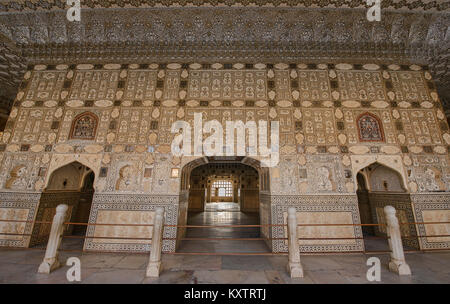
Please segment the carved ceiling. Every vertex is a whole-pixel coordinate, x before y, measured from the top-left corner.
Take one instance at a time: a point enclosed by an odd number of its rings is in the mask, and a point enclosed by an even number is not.
[[[99,0],[82,1],[81,22],[67,22],[64,9],[65,1],[52,0],[24,1],[0,1],[0,90],[13,99],[26,64],[69,62],[73,63],[88,62],[192,62],[231,61],[252,62],[301,61],[316,62],[333,61],[417,63],[428,64],[436,81],[443,101],[450,102],[450,2],[422,0],[382,0],[383,4],[389,9],[383,10],[381,22],[367,22],[365,8],[360,8],[363,1],[345,0],[315,0],[303,1],[251,0],[231,1],[226,0],[192,1],[175,0],[157,1],[158,5],[172,7],[136,8],[150,6],[156,1],[132,0],[103,1]],[[324,8],[306,8],[296,7],[299,1],[308,7],[328,7]],[[201,7],[204,2],[224,7]],[[226,7],[232,3],[240,3],[241,7]],[[98,9],[98,7],[125,7],[114,9]],[[254,2],[263,7],[253,7]],[[8,109],[7,103],[0,106]]]
[[[24,61],[20,56],[17,48],[0,34],[0,118],[3,118],[5,114],[9,112],[9,110],[12,106],[13,101],[23,76],[23,72],[26,68]]]
[[[364,0],[259,0],[81,0],[82,7],[89,8],[139,8],[162,7],[229,7],[289,7],[312,8],[365,8]],[[0,11],[11,11],[42,10],[56,10],[65,8],[65,0],[4,0],[0,2]],[[382,0],[382,9],[402,9],[432,11],[443,11],[450,8],[450,3],[443,0]]]

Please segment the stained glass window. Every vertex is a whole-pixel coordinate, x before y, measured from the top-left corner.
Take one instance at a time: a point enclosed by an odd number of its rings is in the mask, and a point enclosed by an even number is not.
[[[374,115],[369,113],[364,113],[359,117],[357,121],[360,141],[384,141],[384,136],[382,128],[381,123],[378,118]]]
[[[98,120],[96,116],[92,113],[87,112],[77,116],[74,120],[72,125],[70,138],[75,139],[91,140],[95,138]]]

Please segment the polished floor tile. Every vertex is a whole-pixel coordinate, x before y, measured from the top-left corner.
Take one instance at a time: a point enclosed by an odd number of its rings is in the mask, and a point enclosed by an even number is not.
[[[304,278],[291,279],[286,268],[288,260],[288,256],[210,256],[180,255],[162,254],[162,272],[159,278],[145,278],[148,254],[107,254],[83,253],[78,255],[81,261],[81,283],[146,283],[150,284],[169,283],[224,283],[285,284],[337,283],[342,284],[351,283],[356,284],[379,283],[367,281],[366,276],[368,268],[366,261],[371,255],[356,254],[346,255],[328,255],[324,256],[312,255],[302,256],[301,260],[304,270]],[[69,268],[65,263],[70,254],[66,251],[60,255],[62,267],[49,274],[38,274],[37,270],[45,252],[25,250],[0,249],[0,283],[36,283],[40,284],[67,283],[66,273]],[[395,284],[450,283],[450,252],[441,253],[414,253],[406,255],[406,259],[412,270],[412,276],[400,276],[388,270],[389,255],[385,254],[375,255],[380,258],[381,266],[381,283]]]
[[[211,238],[216,239],[220,238],[220,240],[184,240],[180,242],[178,252],[197,252],[228,253],[234,253],[257,252],[261,253],[270,251],[266,244],[263,240],[238,240],[252,238],[253,239],[260,238],[260,227],[214,227],[217,226],[240,225],[255,225],[259,224],[259,213],[246,213],[238,211],[217,211],[193,212],[188,213],[188,225],[210,226],[199,228],[187,228],[186,234],[186,238]],[[232,203],[218,203],[221,204],[234,204]]]
[[[62,267],[49,274],[38,274],[37,270],[44,256],[45,250],[0,248],[0,283],[37,283],[42,284],[67,283],[66,274],[69,267],[64,264],[69,257],[79,257],[81,262],[81,283],[103,283],[114,284],[118,283],[173,284],[179,283],[192,284],[212,283],[237,284],[244,283],[263,284],[307,284],[320,283],[355,284],[380,283],[397,284],[450,283],[450,252],[416,253],[406,253],[406,259],[412,270],[412,276],[400,276],[388,271],[389,254],[301,255],[305,278],[291,278],[287,270],[288,257],[284,255],[221,255],[225,253],[271,253],[264,241],[246,241],[238,240],[182,241],[177,254],[162,254],[162,272],[159,278],[145,278],[145,272],[148,261],[148,254],[118,253],[110,254],[81,252],[83,245],[83,239],[63,239],[63,247],[66,251],[59,252]],[[255,224],[260,223],[257,213],[245,213],[238,211],[220,211],[221,207],[215,211],[188,214],[188,224],[212,226],[219,225]],[[260,238],[259,228],[245,228],[214,227],[210,228],[189,228],[185,237],[194,238]],[[370,256],[380,257],[381,266],[381,282],[369,282],[365,276],[369,267],[365,264]],[[383,250],[384,240],[367,240],[365,249]],[[190,255],[189,252],[209,252],[217,255]]]
[[[261,236],[259,227],[216,227],[219,226],[242,225],[258,225],[260,222],[258,213],[246,213],[234,210],[232,205],[238,205],[234,203],[208,203],[207,211],[201,212],[189,212],[187,223],[188,225],[207,226],[202,228],[193,227],[187,228],[185,237],[198,240],[182,240],[178,249],[179,252],[208,252],[221,253],[271,252],[265,241],[261,240],[244,240],[250,238],[254,239],[262,237]],[[365,251],[388,251],[389,249],[387,240],[368,236],[364,238]],[[204,240],[209,238],[222,240]]]

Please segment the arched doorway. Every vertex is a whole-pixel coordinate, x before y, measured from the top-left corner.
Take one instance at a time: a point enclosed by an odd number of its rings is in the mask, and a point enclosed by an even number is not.
[[[397,210],[397,216],[400,222],[413,222],[413,217],[411,205],[410,196],[404,184],[401,175],[396,171],[382,164],[376,162],[358,171],[357,176],[357,193],[360,218],[362,224],[385,224],[384,207],[388,205],[394,206]],[[386,239],[382,239],[386,236],[386,228],[383,226],[363,226],[362,230],[364,238],[365,249],[368,251],[375,250],[384,250],[388,249],[388,244]],[[415,234],[415,227],[401,226],[402,236],[409,237]],[[410,238],[404,242],[410,245],[415,241]]]
[[[261,169],[247,158],[243,157],[206,157],[199,161],[195,161],[188,164],[183,168],[181,186],[186,202],[186,221],[188,225],[214,226],[219,225],[223,226],[232,225],[256,225],[260,223],[260,211]],[[264,240],[242,242],[238,238],[260,238],[261,230],[257,227],[246,228],[242,227],[232,227],[204,228],[189,228],[185,231],[180,232],[179,236],[187,238],[220,238],[221,240],[184,240],[179,243],[178,251],[183,252],[265,252],[269,250]],[[230,238],[235,240],[223,240],[225,238]]]
[[[84,223],[88,223],[94,192],[94,184],[95,174],[90,168],[76,161],[54,170],[48,180],[47,186],[42,193],[36,218],[37,221],[51,222],[56,211],[56,206],[60,204],[66,204],[69,206],[66,220],[71,222]],[[50,231],[51,224],[35,224],[33,231],[30,246],[41,245],[46,245]],[[84,236],[86,233],[87,226],[83,225],[69,225],[63,235]],[[64,240],[64,244],[68,247],[79,249],[83,247],[84,238],[73,238]]]

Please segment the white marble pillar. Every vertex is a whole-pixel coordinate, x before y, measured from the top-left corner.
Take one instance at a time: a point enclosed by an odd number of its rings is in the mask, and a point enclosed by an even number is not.
[[[56,213],[53,219],[49,238],[45,254],[43,261],[39,266],[38,273],[44,273],[48,274],[52,271],[60,267],[60,263],[58,259],[58,252],[61,242],[64,230],[64,223],[68,207],[66,204],[61,204],[56,207]]]
[[[388,241],[391,252],[390,257],[389,267],[390,271],[394,272],[400,275],[411,275],[411,271],[409,265],[406,263],[403,248],[401,237],[401,233],[400,229],[399,222],[396,216],[396,211],[394,207],[390,206],[385,206],[384,209],[385,217],[386,217]]]
[[[296,212],[295,208],[292,207],[288,209],[288,239],[289,261],[287,267],[287,269],[292,279],[293,278],[300,278],[304,276],[302,267],[300,259],[300,251],[297,232],[297,223]]]
[[[164,207],[160,207],[156,209],[153,229],[151,247],[149,261],[147,266],[146,275],[148,277],[159,277],[160,272],[162,271],[161,260],[162,245],[164,218]]]

